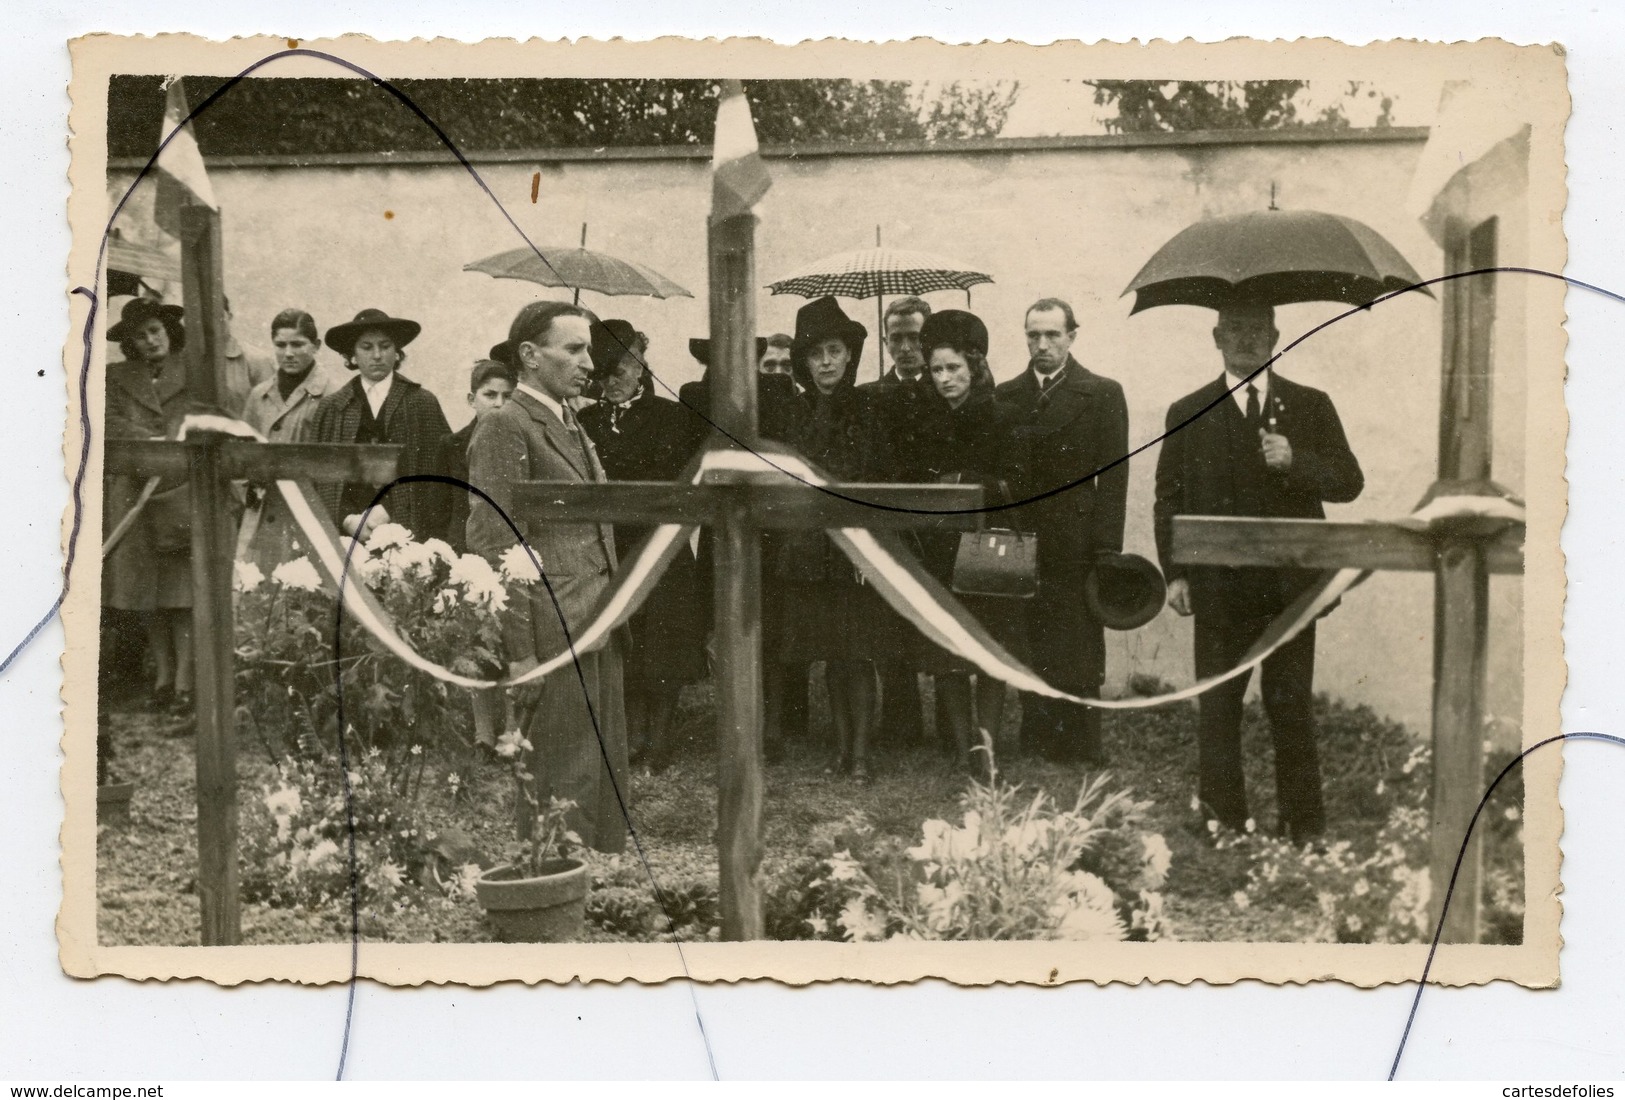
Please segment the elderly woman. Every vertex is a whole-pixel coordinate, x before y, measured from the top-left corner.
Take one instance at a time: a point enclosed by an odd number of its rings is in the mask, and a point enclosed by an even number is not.
[[[784,610],[777,625],[776,658],[782,665],[823,660],[836,743],[831,772],[849,772],[861,782],[869,779],[868,738],[876,696],[874,659],[895,654],[906,642],[901,622],[822,531],[790,532],[775,548],[773,570],[783,592]],[[792,350],[795,378],[805,388],[796,398],[796,417],[789,436],[792,447],[830,477],[845,481],[882,481],[891,479],[889,451],[878,429],[872,397],[855,388],[854,376],[868,330],[845,315],[832,296],[811,301],[798,312]],[[768,713],[777,713],[778,698],[769,698]]]
[[[924,477],[947,483],[978,483],[984,485],[988,502],[1004,500],[1008,494],[1010,423],[994,400],[994,380],[986,358],[989,337],[983,321],[964,310],[946,310],[931,314],[919,334],[930,386],[920,438]],[[1001,727],[1005,698],[1005,683],[978,673],[974,695],[971,686],[972,666],[917,633],[917,667],[933,675],[960,764],[985,775],[989,761],[975,750],[980,743],[977,730],[997,739]],[[961,596],[963,604],[1006,649],[1018,655],[1025,651],[1021,601],[996,597]],[[946,584],[950,582],[959,536],[954,530],[926,531],[917,536],[924,565]]]
[[[193,686],[189,487],[184,477],[165,477],[103,564],[103,603],[113,621],[121,616],[143,623],[154,671],[152,702],[189,713]],[[108,330],[108,339],[118,342],[124,359],[107,367],[106,431],[109,438],[153,439],[170,437],[186,412],[185,365],[180,353],[186,343],[181,308],[137,297],[124,305],[120,321]],[[114,474],[107,479],[104,512],[104,538],[129,515],[137,500],[145,479]]]
[[[323,341],[341,356],[357,377],[320,399],[306,438],[316,442],[363,444],[398,444],[403,447],[396,475],[437,473],[440,444],[451,431],[438,400],[421,386],[397,373],[406,356],[405,348],[421,331],[420,324],[370,308],[361,310],[352,321],[329,328]],[[368,513],[379,486],[358,482],[318,485],[325,506],[344,532],[364,538],[373,528],[389,521],[405,525],[419,540],[437,536],[444,526],[445,486],[428,482],[397,486]]]
[[[306,432],[322,397],[333,387],[332,379],[316,362],[321,345],[316,324],[310,313],[293,307],[282,311],[271,321],[270,332],[276,360],[276,374],[253,387],[247,398],[242,418],[272,442],[297,442]],[[244,554],[267,572],[293,557],[297,531],[274,485],[254,486],[244,526],[248,541]]]
[[[591,324],[591,352],[600,394],[598,403],[582,411],[578,419],[594,443],[607,477],[612,480],[676,481],[697,448],[705,423],[676,402],[658,395],[645,360],[649,339],[624,320],[612,319]],[[657,774],[670,764],[674,748],[670,734],[682,686],[705,678],[704,636],[708,595],[702,586],[694,555],[685,544],[639,612],[630,620],[630,643],[622,670],[631,759],[643,761]],[[617,558],[625,562],[649,531],[646,527],[617,523],[615,535]]]

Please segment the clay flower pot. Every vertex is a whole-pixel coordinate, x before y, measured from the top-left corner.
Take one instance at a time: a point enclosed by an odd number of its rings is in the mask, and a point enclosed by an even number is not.
[[[128,820],[131,801],[135,787],[134,783],[125,782],[101,785],[97,790],[97,814],[99,822],[109,824]]]
[[[568,942],[580,939],[584,930],[586,899],[589,881],[585,863],[572,859],[560,859],[544,865],[544,874],[529,878],[524,871],[511,865],[500,865],[484,873],[476,884],[476,894],[500,940],[504,942]]]

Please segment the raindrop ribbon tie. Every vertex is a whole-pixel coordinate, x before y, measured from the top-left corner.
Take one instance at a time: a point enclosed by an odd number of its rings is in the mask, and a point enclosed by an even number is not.
[[[891,606],[935,643],[993,677],[1029,693],[1104,709],[1125,710],[1145,709],[1192,698],[1255,667],[1326,612],[1371,573],[1355,567],[1326,571],[1270,624],[1235,667],[1165,694],[1119,699],[1080,697],[1051,686],[1001,647],[940,580],[928,572],[895,534],[848,526],[826,532]],[[512,688],[533,682],[573,662],[575,655],[599,648],[641,606],[669,564],[699,528],[691,524],[659,524],[619,568],[589,624],[563,649],[517,677],[489,681],[458,674],[419,655],[394,630],[389,618],[358,578],[346,576],[347,547],[333,541],[298,481],[279,479],[275,485],[315,554],[319,568],[348,610],[384,647],[412,667],[442,681],[470,688]],[[723,447],[705,452],[695,470],[692,483],[784,475],[816,488],[829,483],[821,472],[791,451],[769,445],[758,452]],[[1464,521],[1521,524],[1526,516],[1522,502],[1504,496],[1437,496],[1394,524],[1422,532],[1445,532]],[[266,442],[264,436],[245,422],[220,415],[188,415],[179,426],[175,439],[184,439],[190,431],[216,432]],[[158,479],[153,478],[108,541],[128,530]]]

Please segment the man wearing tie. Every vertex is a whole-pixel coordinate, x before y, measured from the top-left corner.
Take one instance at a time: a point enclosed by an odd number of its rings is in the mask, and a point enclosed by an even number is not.
[[[582,633],[616,565],[612,526],[593,523],[537,523],[518,516],[512,484],[526,480],[604,482],[603,467],[567,402],[578,395],[591,374],[589,313],[579,307],[559,302],[533,302],[518,312],[503,346],[503,358],[517,367],[518,386],[509,403],[480,417],[468,447],[470,482],[491,496],[523,534],[542,565],[547,584],[533,584],[527,606],[511,607],[503,626],[510,675],[517,675],[564,650]],[[612,637],[598,651],[577,654],[578,666],[567,665],[542,680],[525,731],[535,750],[534,772],[541,805],[552,795],[577,803],[571,823],[587,845],[603,852],[621,852],[627,839],[623,803],[629,790],[620,644]],[[468,546],[491,560],[519,542],[502,514],[478,497],[469,509]]]
[[[1172,519],[1180,515],[1324,518],[1323,504],[1352,502],[1363,489],[1363,475],[1328,395],[1265,370],[1279,337],[1271,306],[1238,303],[1220,309],[1213,335],[1226,373],[1171,405],[1156,472],[1154,521],[1157,550],[1168,581],[1168,603],[1179,615],[1195,615],[1195,675],[1200,679],[1234,667],[1273,619],[1316,579],[1314,570],[1179,565],[1171,557]],[[1326,827],[1312,705],[1315,628],[1311,625],[1262,663],[1262,697],[1274,744],[1279,833],[1300,844],[1318,837]],[[1250,672],[1233,678],[1201,695],[1198,744],[1199,795],[1205,819],[1241,831],[1249,819],[1241,751],[1241,721]]]
[[[1122,550],[1128,481],[1128,415],[1122,385],[1088,369],[1069,353],[1078,332],[1072,306],[1057,298],[1044,298],[1030,306],[1024,318],[1030,365],[1022,374],[996,387],[996,400],[1011,422],[1012,489],[1018,499],[1034,501],[1000,522],[1037,534],[1038,595],[1028,603],[1028,637],[1034,670],[1051,685],[1084,697],[1097,696],[1105,672],[1104,627],[1088,612],[1084,584],[1098,559]],[[1024,747],[1054,760],[1099,766],[1106,762],[1098,709],[1029,694],[1023,697],[1022,740]]]

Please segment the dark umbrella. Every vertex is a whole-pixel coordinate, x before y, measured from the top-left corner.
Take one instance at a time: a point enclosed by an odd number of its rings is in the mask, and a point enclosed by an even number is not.
[[[1123,292],[1137,294],[1131,314],[1160,305],[1183,304],[1218,308],[1233,301],[1272,306],[1311,301],[1335,301],[1363,307],[1381,296],[1417,286],[1421,277],[1393,246],[1367,225],[1347,217],[1315,211],[1272,209],[1205,219],[1179,232],[1152,256]]]

